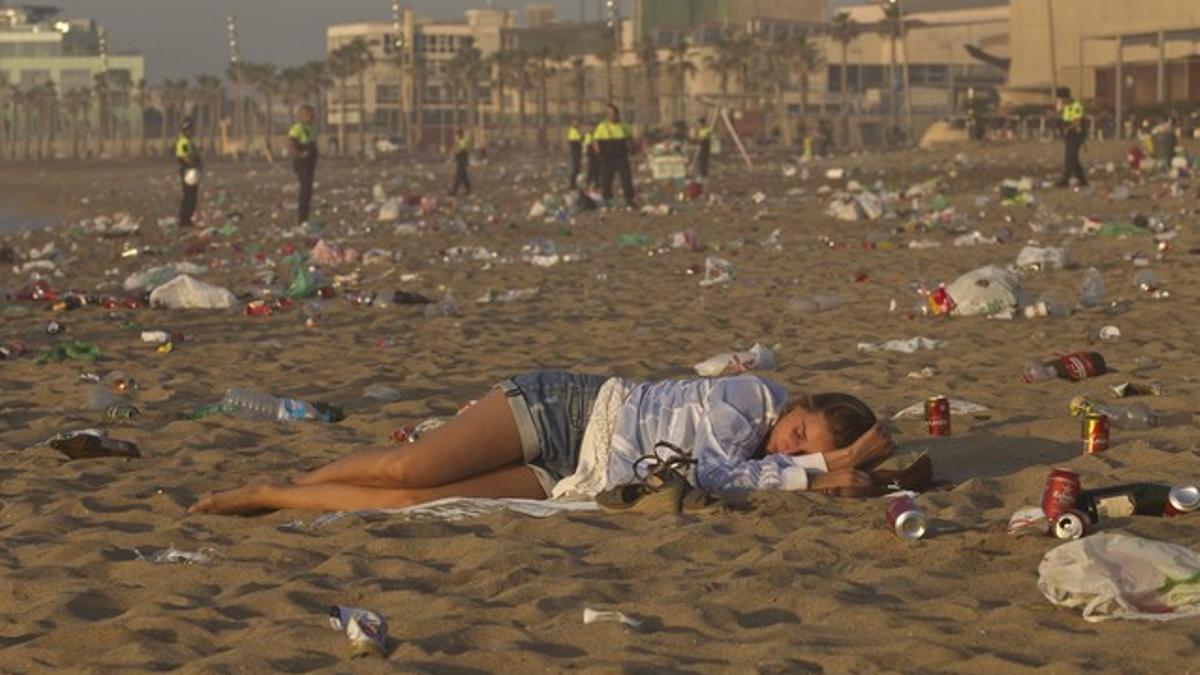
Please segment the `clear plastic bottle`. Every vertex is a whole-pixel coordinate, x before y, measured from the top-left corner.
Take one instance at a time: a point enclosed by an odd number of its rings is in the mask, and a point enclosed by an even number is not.
[[[1086,308],[1097,307],[1105,304],[1105,288],[1103,279],[1100,273],[1095,267],[1091,267],[1085,272],[1082,284],[1081,305]]]
[[[1123,406],[1099,403],[1084,397],[1077,397],[1070,402],[1070,407],[1073,414],[1097,413],[1109,418],[1111,424],[1119,428],[1130,430],[1142,430],[1158,425],[1158,414],[1149,405],[1139,402]]]
[[[230,388],[220,404],[222,411],[229,415],[246,419],[291,421],[311,419],[331,422],[329,414],[308,403],[300,400],[274,397],[270,395],[237,388]]]

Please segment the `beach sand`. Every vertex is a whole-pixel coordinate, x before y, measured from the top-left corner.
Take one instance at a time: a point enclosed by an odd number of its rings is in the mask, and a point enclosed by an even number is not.
[[[672,216],[586,213],[572,224],[529,222],[530,203],[563,182],[550,162],[476,168],[477,196],[425,217],[418,234],[399,233],[362,210],[377,182],[391,194],[442,195],[450,166],[326,161],[319,170],[318,207],[327,241],[396,252],[396,262],[361,268],[360,289],[455,294],[461,315],[425,319],[422,306],[363,307],[330,300],[319,328],[306,328],[299,306],[263,319],[232,311],[107,310],[93,307],[57,314],[29,303],[0,304],[0,343],[21,338],[34,352],[61,339],[43,330],[52,317],[67,324],[66,338],[94,341],[104,352],[100,362],[35,365],[32,353],[0,366],[0,672],[183,670],[187,672],[765,672],[1185,672],[1199,662],[1200,623],[1083,622],[1078,611],[1053,607],[1036,588],[1038,562],[1059,541],[1006,535],[1010,513],[1038,502],[1050,468],[1071,466],[1089,487],[1142,479],[1179,483],[1200,481],[1193,412],[1200,374],[1197,357],[1195,193],[1162,196],[1163,180],[1137,185],[1126,202],[1104,198],[1129,172],[1095,175],[1095,192],[1038,190],[1038,207],[1001,208],[995,188],[1002,177],[1053,177],[1060,155],[1055,143],[967,148],[969,165],[954,165],[955,150],[871,155],[815,164],[810,179],[782,177],[779,160],[745,171],[727,154],[716,171],[715,204],[678,204]],[[646,379],[688,377],[701,359],[756,342],[778,346],[781,368],[766,375],[796,391],[848,390],[889,415],[938,392],[988,406],[986,417],[957,416],[951,438],[929,439],[919,419],[897,423],[900,452],[929,451],[945,487],[917,498],[935,526],[925,541],[903,542],[883,528],[884,502],[797,494],[756,494],[748,510],[701,516],[614,516],[585,512],[538,519],[502,512],[456,523],[353,516],[315,530],[284,527],[316,514],[283,512],[252,518],[184,515],[204,491],[303,471],[358,449],[390,445],[392,431],[430,417],[447,417],[503,377],[544,366]],[[0,166],[0,200],[61,219],[63,225],[0,238],[20,254],[55,240],[62,251],[54,287],[116,294],[128,273],[183,259],[209,268],[201,278],[239,292],[255,289],[252,243],[277,262],[282,243],[313,244],[279,232],[291,224],[292,177],[288,166],[211,164],[201,196],[206,212],[239,211],[239,233],[215,236],[198,256],[183,254],[195,235],[169,235],[156,221],[176,212],[176,175],[165,161],[75,166],[49,164]],[[1071,267],[1027,274],[1023,288],[1075,302],[1086,267],[1101,269],[1111,298],[1133,301],[1126,313],[1078,312],[1065,320],[909,319],[914,282],[946,282],[982,264],[1011,264],[1028,239],[1070,247]],[[850,166],[857,181],[902,186],[941,176],[947,198],[986,236],[1010,227],[1016,238],[1003,244],[953,248],[953,233],[897,234],[894,240],[934,239],[940,249],[866,250],[857,243],[905,221],[839,223],[823,213],[828,199],[815,195],[829,166]],[[116,370],[136,377],[141,417],[107,426],[112,436],[139,444],[143,458],[69,461],[41,443],[58,432],[102,424],[78,376]],[[1108,453],[1081,456],[1080,426],[1066,402],[1128,379],[1161,381],[1166,395],[1144,400],[1165,413],[1163,426],[1144,431],[1113,430]],[[192,421],[184,415],[234,386],[339,403],[349,415],[341,424],[253,422],[218,416]],[[387,661],[347,662],[348,643],[324,618],[333,604],[368,607],[387,617],[392,637]],[[1164,261],[1154,261],[1154,240],[1069,236],[1082,215],[1125,216],[1155,213],[1183,231]],[[1080,383],[1019,381],[1026,360],[1086,349],[1101,350],[1114,372]],[[1200,516],[1113,521],[1104,528],[1200,547]],[[108,239],[73,228],[80,219],[119,211],[142,219],[141,235]],[[859,353],[856,344],[915,336],[946,340],[944,349],[910,355]],[[543,237],[584,259],[543,268],[521,262],[521,245]],[[1147,254],[1172,295],[1152,300],[1133,287],[1132,252]],[[219,552],[209,565],[158,565],[135,554],[168,547]],[[728,259],[738,274],[732,285],[699,286],[706,254]],[[581,623],[583,608],[617,609],[643,620],[643,628]],[[187,339],[166,355],[139,340],[142,330],[181,331]],[[708,252],[655,251],[684,227],[696,230]],[[796,311],[790,299],[834,292],[845,302],[819,314]],[[446,262],[440,252],[456,245],[488,247],[500,260]],[[508,304],[475,304],[485,291],[539,287],[536,297]],[[373,383],[396,387],[403,398],[386,404],[363,394]],[[1091,147],[1090,162],[1120,161],[1120,145]],[[15,290],[29,279],[5,265],[0,287]],[[648,234],[651,246],[618,247],[620,233]],[[1100,344],[1095,334],[1107,323],[1121,328],[1120,341]],[[125,242],[151,246],[157,253],[121,258]],[[928,380],[906,377],[932,363],[939,373]],[[761,243],[780,227],[781,247]],[[646,202],[674,199],[671,187]],[[854,245],[831,249],[821,236]]]

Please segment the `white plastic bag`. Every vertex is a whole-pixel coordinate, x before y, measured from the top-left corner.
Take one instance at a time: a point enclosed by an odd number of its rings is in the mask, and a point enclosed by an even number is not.
[[[716,377],[724,375],[733,375],[752,370],[775,370],[778,366],[777,358],[771,349],[756,342],[748,351],[723,353],[710,358],[693,366],[697,373],[703,377]]]
[[[161,306],[173,309],[227,309],[233,306],[237,298],[227,289],[202,282],[187,275],[181,275],[156,288],[150,295],[150,301],[153,306]]]
[[[1117,618],[1163,621],[1200,616],[1200,554],[1177,545],[1115,533],[1100,533],[1064,544],[1048,552],[1039,566],[1038,588],[1054,604],[1067,607],[1082,607],[1083,618],[1091,623]]]
[[[947,286],[947,290],[956,305],[953,314],[961,316],[973,316],[980,315],[989,316],[1010,313],[1017,306],[1020,293],[1020,284],[1015,274],[1005,269],[994,266],[986,266],[964,274]]]

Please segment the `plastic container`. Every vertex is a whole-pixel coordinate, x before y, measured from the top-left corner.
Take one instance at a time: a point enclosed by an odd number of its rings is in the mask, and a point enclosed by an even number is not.
[[[314,420],[328,422],[333,422],[343,418],[336,407],[308,403],[297,399],[279,398],[270,395],[232,387],[226,393],[220,404],[222,411],[229,415],[245,419],[290,421],[305,420]]]

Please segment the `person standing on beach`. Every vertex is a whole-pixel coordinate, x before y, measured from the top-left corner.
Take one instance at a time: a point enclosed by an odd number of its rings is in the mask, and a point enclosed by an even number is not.
[[[1069,187],[1071,178],[1076,179],[1080,187],[1086,187],[1088,183],[1086,173],[1080,161],[1079,155],[1086,138],[1085,123],[1085,112],[1082,103],[1072,97],[1070,89],[1066,87],[1059,87],[1056,91],[1057,103],[1056,107],[1060,112],[1063,125],[1063,134],[1065,155],[1063,173],[1056,187]]]
[[[456,134],[456,138],[454,146],[454,156],[456,167],[456,171],[453,185],[449,195],[455,197],[460,187],[465,188],[465,194],[469,196],[471,192],[471,185],[468,173],[470,153],[472,147],[471,140],[463,129],[459,129]]]
[[[198,151],[192,139],[193,123],[191,117],[186,117],[181,121],[179,132],[176,138],[174,146],[175,157],[179,165],[179,174],[182,193],[178,219],[178,227],[191,227],[198,200],[199,182],[199,172],[201,168],[201,159]]]
[[[697,164],[697,172],[700,178],[707,178],[708,175],[711,151],[713,128],[709,125],[704,117],[698,119],[698,125],[694,135],[695,141],[698,147]]]
[[[623,193],[627,203],[631,208],[635,206],[635,194],[629,157],[633,149],[632,133],[628,125],[621,120],[619,108],[614,104],[609,103],[607,113],[607,118],[598,124],[593,134],[593,144],[600,159],[600,180],[603,197],[607,202],[614,198],[614,181],[617,174],[621,176]]]
[[[315,118],[315,109],[310,105],[304,105],[299,108],[298,119],[289,130],[293,159],[293,167],[299,182],[298,223],[303,224],[308,222],[310,212],[318,153],[314,124]]]
[[[581,170],[582,156],[583,135],[579,127],[578,119],[572,119],[567,134],[567,139],[570,156],[570,171],[568,181],[568,189],[574,190],[577,186],[577,180]]]
[[[595,146],[594,136],[592,131],[587,131],[584,135],[583,140],[583,144],[586,154],[586,174],[585,183],[588,190],[594,189],[598,185],[599,177],[599,157],[596,151]]]

